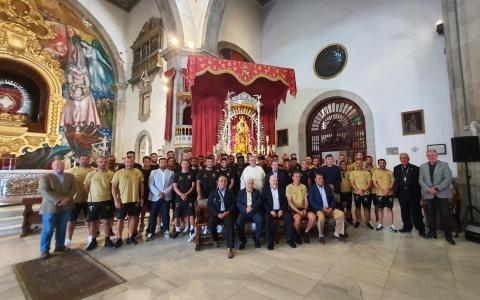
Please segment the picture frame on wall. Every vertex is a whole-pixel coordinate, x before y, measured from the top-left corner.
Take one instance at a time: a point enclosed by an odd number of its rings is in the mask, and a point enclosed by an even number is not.
[[[436,151],[438,155],[446,155],[447,153],[447,151],[446,144],[429,144],[431,145],[427,145],[427,150],[434,150]]]
[[[425,132],[424,115],[424,111],[425,110],[421,109],[419,110],[409,111],[401,113],[402,131],[403,135],[407,135],[424,134]]]
[[[276,138],[277,143],[277,147],[289,146],[288,145],[288,129],[283,129],[281,130],[277,130],[277,140]]]

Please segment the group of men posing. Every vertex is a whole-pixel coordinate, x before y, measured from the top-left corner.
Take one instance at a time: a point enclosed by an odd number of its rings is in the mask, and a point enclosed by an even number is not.
[[[420,205],[421,194],[428,202],[430,217],[436,220],[437,209],[442,213],[446,240],[453,244],[448,214],[448,202],[451,180],[451,172],[447,164],[437,160],[436,151],[427,151],[428,162],[420,168],[409,163],[409,156],[403,152],[400,156],[401,164],[395,167],[394,172],[388,170],[384,159],[378,159],[378,167],[374,166],[372,158],[368,155],[364,160],[363,153],[357,153],[355,162],[349,165],[341,155],[337,166],[332,155],[326,156],[324,165],[320,166],[320,159],[307,158],[298,164],[295,155],[283,156],[281,166],[278,157],[247,156],[248,166],[244,162],[246,158],[223,155],[216,166],[214,156],[193,158],[190,153],[185,153],[179,165],[175,160],[172,152],[167,153],[167,158],[160,158],[154,153],[142,159],[143,165],[135,163],[135,153],[129,150],[123,164],[117,165],[113,156],[96,158],[96,168],[90,167],[90,158],[87,154],[80,157],[78,166],[64,172],[65,166],[62,160],[54,160],[51,172],[40,179],[40,191],[43,198],[41,211],[42,217],[42,231],[40,245],[41,257],[49,258],[50,242],[55,230],[56,240],[55,252],[69,251],[76,222],[81,211],[85,214],[89,235],[86,250],[96,249],[100,220],[104,225],[105,247],[121,247],[123,243],[124,220],[128,215],[128,231],[127,244],[136,245],[138,236],[144,231],[145,212],[150,211],[145,237],[147,242],[155,238],[158,221],[164,238],[176,238],[183,233],[190,234],[189,241],[194,239],[195,206],[205,198],[209,213],[208,228],[218,248],[221,243],[218,231],[224,231],[228,258],[232,258],[235,245],[235,227],[239,233],[239,250],[244,249],[247,241],[245,235],[245,223],[251,221],[254,225],[254,246],[259,249],[261,233],[265,229],[268,250],[274,250],[274,236],[278,223],[283,223],[287,237],[287,244],[294,249],[298,243],[310,243],[310,233],[317,224],[319,243],[325,244],[324,227],[327,218],[334,218],[335,224],[334,239],[346,243],[346,221],[357,228],[362,222],[361,208],[363,207],[366,224],[370,229],[382,230],[384,211],[386,207],[390,231],[398,232],[393,223],[393,198],[398,197],[401,207],[403,227],[399,232],[412,232],[413,225],[425,238],[436,238],[436,222],[431,222],[426,235]],[[117,222],[115,243],[111,240],[114,214]],[[370,213],[372,202],[374,206],[376,225],[372,224]],[[174,231],[170,232],[170,209],[173,209]],[[355,221],[352,216],[352,202],[355,202]]]

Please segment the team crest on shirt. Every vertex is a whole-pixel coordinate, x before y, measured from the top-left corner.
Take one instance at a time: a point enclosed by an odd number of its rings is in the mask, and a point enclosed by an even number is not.
[[[205,172],[203,177],[206,178],[207,178],[207,174]]]
[[[189,181],[191,179],[191,175],[188,175],[187,178]]]
[[[227,177],[230,177],[230,173],[228,171],[226,174]]]
[[[193,207],[193,204],[191,203],[189,203],[189,207]]]
[[[179,180],[183,180],[183,177],[181,176],[179,176]]]
[[[215,173],[212,173],[212,178],[215,178]]]

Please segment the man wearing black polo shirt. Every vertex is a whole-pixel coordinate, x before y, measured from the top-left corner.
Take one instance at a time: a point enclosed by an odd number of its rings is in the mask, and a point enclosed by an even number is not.
[[[142,170],[141,171],[143,175],[144,179],[143,184],[144,182],[144,186],[143,203],[142,208],[140,216],[140,227],[139,232],[142,233],[144,229],[145,225],[144,219],[145,217],[146,212],[151,210],[151,206],[152,202],[149,199],[150,190],[149,189],[149,177],[153,169],[152,170],[151,164],[151,160],[149,156],[144,156],[142,160],[143,164]],[[158,164],[157,167],[158,169]]]
[[[196,183],[197,195],[197,200],[203,199],[207,199],[211,191],[216,189],[216,183],[218,176],[218,172],[213,169],[214,158],[212,156],[208,156],[205,161],[205,168],[201,170],[197,173]]]
[[[195,182],[196,180],[188,169],[189,167],[189,163],[187,159],[183,159],[181,163],[181,172],[175,173],[173,183],[173,188],[176,194],[175,197],[174,216],[175,226],[175,231],[172,237],[175,238],[179,236],[181,232],[180,223],[180,219],[184,217],[188,217],[189,224],[185,224],[189,228],[190,234],[193,235],[194,231],[194,214],[195,216],[192,194],[195,188]]]
[[[227,158],[222,158],[221,160],[220,167],[218,170],[219,176],[225,176],[227,179],[227,186],[229,190],[232,190],[235,182],[234,174],[232,170],[228,167],[228,162]]]
[[[336,166],[334,163],[334,159],[332,154],[328,154],[325,158],[325,165],[324,165],[318,169],[318,172],[322,174],[324,178],[324,182],[329,186],[331,192],[332,192],[336,202],[339,208],[341,206],[340,197],[340,184],[342,180],[342,175],[340,167]]]
[[[244,158],[242,155],[238,155],[237,158],[237,164],[233,167],[234,179],[234,183],[233,190],[235,194],[240,190],[240,179],[242,174],[245,167]]]

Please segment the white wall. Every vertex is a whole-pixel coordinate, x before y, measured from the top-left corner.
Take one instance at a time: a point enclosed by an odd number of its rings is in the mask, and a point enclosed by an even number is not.
[[[386,156],[386,147],[399,147],[400,152],[409,152],[413,163],[419,164],[425,161],[426,144],[447,143],[447,155],[439,158],[452,163],[450,140],[453,134],[446,62],[444,51],[444,38],[435,33],[435,24],[442,16],[440,0],[402,0],[344,0],[340,1],[328,0],[323,1],[307,0],[299,1],[277,0],[264,8],[262,34],[262,56],[261,63],[294,68],[296,73],[298,93],[296,98],[289,98],[286,104],[281,104],[278,112],[277,129],[289,128],[289,151],[298,153],[300,148],[307,146],[298,144],[298,122],[306,106],[317,96],[330,90],[345,90],[355,93],[367,102],[373,114],[375,139],[375,149],[368,149],[369,153],[377,158],[386,158],[390,167],[399,162],[397,156]],[[316,54],[323,46],[334,42],[342,44],[348,49],[348,63],[342,74],[331,80],[322,80],[316,77],[313,70],[313,62]],[[403,136],[400,122],[401,112],[424,108],[426,135]],[[417,152],[411,151],[414,147],[419,148]]]
[[[255,62],[259,62],[261,55],[261,44],[262,46],[261,36],[262,28],[261,9],[254,0],[229,0],[226,5],[220,29],[218,40],[232,43],[238,46],[250,55]]]

